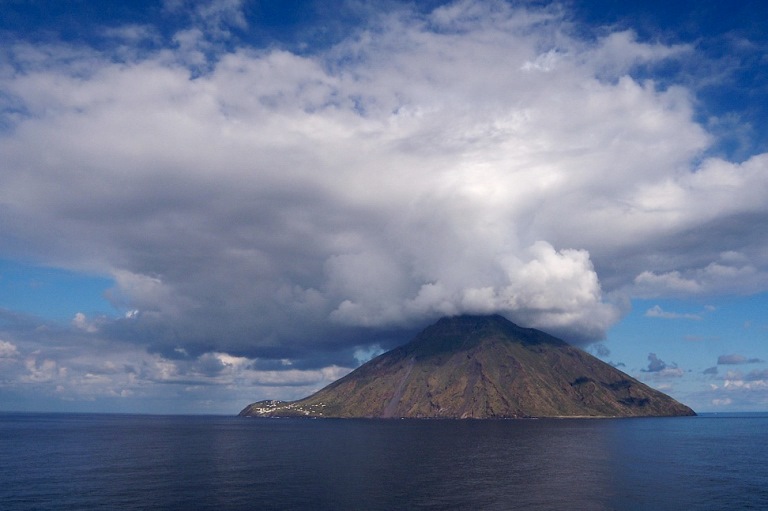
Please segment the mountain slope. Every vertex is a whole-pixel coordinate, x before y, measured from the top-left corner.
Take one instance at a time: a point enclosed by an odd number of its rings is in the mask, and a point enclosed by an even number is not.
[[[692,410],[581,350],[538,330],[521,328],[500,316],[461,316],[442,319],[422,332],[411,342],[377,357],[311,396],[294,402],[264,401],[251,404],[241,412],[240,416],[285,416],[393,418],[398,417],[429,418],[488,418],[581,416],[607,417],[695,415]]]

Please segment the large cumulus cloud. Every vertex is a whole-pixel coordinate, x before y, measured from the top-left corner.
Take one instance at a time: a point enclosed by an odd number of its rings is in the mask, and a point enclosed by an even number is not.
[[[553,9],[514,9],[503,3],[465,1],[420,14],[402,9],[376,17],[331,48],[298,54],[279,47],[257,48],[234,44],[225,23],[246,29],[236,1],[226,9],[197,10],[199,25],[178,34],[171,46],[136,52],[113,52],[66,44],[32,45],[19,39],[5,47],[1,79],[4,125],[0,144],[5,169],[0,178],[3,255],[113,276],[115,285],[108,298],[127,315],[98,323],[100,335],[146,346],[169,357],[176,353],[315,360],[316,366],[351,360],[352,352],[365,343],[391,345],[408,332],[444,314],[501,312],[514,321],[548,330],[580,344],[598,340],[621,315],[625,297],[760,291],[768,286],[765,233],[768,180],[765,154],[735,164],[708,154],[713,139],[693,118],[694,99],[687,89],[638,78],[633,70],[691,56],[693,47],[640,43],[631,32],[616,32],[588,42],[573,35],[563,13]]]

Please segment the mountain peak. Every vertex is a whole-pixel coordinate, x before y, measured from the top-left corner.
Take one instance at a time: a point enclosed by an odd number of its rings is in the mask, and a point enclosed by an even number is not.
[[[494,332],[518,339],[522,342],[534,343],[549,342],[562,343],[565,342],[537,329],[521,327],[499,314],[490,315],[462,315],[443,317],[433,325],[424,330],[422,334],[434,329],[439,331],[441,329],[446,330],[450,329],[455,330],[457,334],[473,337],[480,337],[484,335],[489,335]]]
[[[252,416],[483,418],[591,416],[596,417],[694,415],[692,410],[594,357],[542,331],[518,326],[500,315],[463,315],[443,318],[425,329],[410,342],[377,357],[311,396],[295,402],[261,401],[246,407],[239,415]]]
[[[519,326],[500,315],[465,315],[445,317],[425,329],[409,343],[401,348],[418,356],[435,355],[439,353],[466,350],[473,346],[494,341],[518,343],[524,345],[552,344],[558,346],[568,345],[565,342],[536,329],[524,328]]]

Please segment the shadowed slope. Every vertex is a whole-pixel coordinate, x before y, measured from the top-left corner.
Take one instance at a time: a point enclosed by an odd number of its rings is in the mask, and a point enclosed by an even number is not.
[[[521,328],[500,316],[461,316],[442,319],[422,332],[411,342],[377,357],[311,396],[294,402],[262,401],[248,406],[239,414],[243,416],[273,416],[463,418],[658,416],[694,415],[692,410],[581,350],[538,330]]]

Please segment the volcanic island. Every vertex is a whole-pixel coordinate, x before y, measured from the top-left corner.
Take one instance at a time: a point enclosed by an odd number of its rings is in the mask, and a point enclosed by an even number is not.
[[[480,316],[463,315],[443,318],[424,330],[408,343],[378,356],[312,395],[296,401],[263,400],[248,405],[239,415],[249,417],[374,418],[469,419],[687,416],[697,415],[693,410],[580,349],[542,331],[518,326],[500,315]]]

